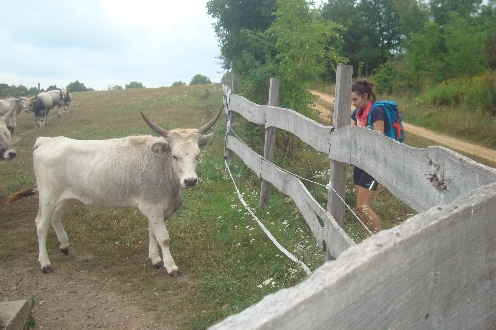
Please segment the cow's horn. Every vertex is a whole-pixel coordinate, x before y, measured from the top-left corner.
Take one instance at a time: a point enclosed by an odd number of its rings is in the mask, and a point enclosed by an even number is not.
[[[223,107],[225,107],[222,105],[217,115],[209,122],[200,128],[198,129],[199,133],[203,135],[205,133],[214,125],[220,116],[223,111]]]
[[[166,130],[154,124],[147,119],[143,113],[143,112],[140,111],[141,115],[146,123],[156,132],[160,135],[166,138],[169,132]]]

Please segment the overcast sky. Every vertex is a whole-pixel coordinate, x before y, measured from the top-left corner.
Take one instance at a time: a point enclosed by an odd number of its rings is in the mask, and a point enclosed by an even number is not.
[[[183,0],[179,1],[161,0],[0,0],[0,83],[37,87],[38,83],[45,89],[52,84],[62,88],[77,80],[86,86],[98,90],[107,90],[109,85],[124,85],[132,81],[140,82],[147,87],[170,86],[173,82],[182,81],[188,84],[195,74],[205,75],[213,82],[219,82],[223,73],[217,57],[220,53],[212,24],[214,20],[206,12],[206,0]]]

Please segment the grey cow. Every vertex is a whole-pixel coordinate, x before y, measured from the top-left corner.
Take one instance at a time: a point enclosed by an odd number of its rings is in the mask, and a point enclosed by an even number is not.
[[[26,108],[25,98],[20,98],[16,97],[18,98],[11,98],[3,100],[0,100],[0,115],[4,115],[8,113],[12,108],[15,111],[10,112],[9,119],[10,117],[10,126],[17,127],[16,124],[16,117],[22,110]]]
[[[12,135],[15,129],[11,126],[6,126],[6,119],[9,118],[14,110],[13,108],[8,112],[4,116],[0,117],[0,161],[13,158],[16,156],[16,152],[13,148],[11,144],[11,133]]]
[[[41,92],[32,100],[31,109],[34,113],[36,125],[40,127],[44,127],[47,121],[49,111],[54,107],[53,98],[49,92]]]

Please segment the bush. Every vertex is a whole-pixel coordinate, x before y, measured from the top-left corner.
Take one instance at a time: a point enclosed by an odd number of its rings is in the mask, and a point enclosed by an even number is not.
[[[418,98],[418,102],[426,104],[432,104],[448,106],[463,106],[475,110],[479,110],[484,113],[494,116],[496,115],[496,71],[489,70],[484,74],[473,78],[453,79],[439,84],[422,95]]]
[[[140,88],[145,88],[141,82],[137,82],[133,81],[134,82],[130,82],[130,83],[125,85],[125,89]]]
[[[209,78],[200,74],[196,74],[192,79],[190,83],[190,85],[199,85],[210,84],[212,83]]]
[[[181,81],[177,81],[173,83],[172,86],[185,86],[186,84],[185,82]]]
[[[71,92],[81,92],[90,91],[94,89],[88,88],[83,84],[85,83],[80,83],[77,79],[75,82],[69,83],[66,87],[67,90]]]

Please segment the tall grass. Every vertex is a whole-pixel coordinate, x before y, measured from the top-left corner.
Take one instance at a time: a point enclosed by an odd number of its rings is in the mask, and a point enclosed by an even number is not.
[[[496,73],[489,70],[486,74],[477,77],[462,79],[457,79],[445,82],[427,90],[416,98],[402,97],[397,95],[392,97],[398,101],[400,110],[403,114],[406,122],[427,128],[432,130],[490,148],[496,149]]]

